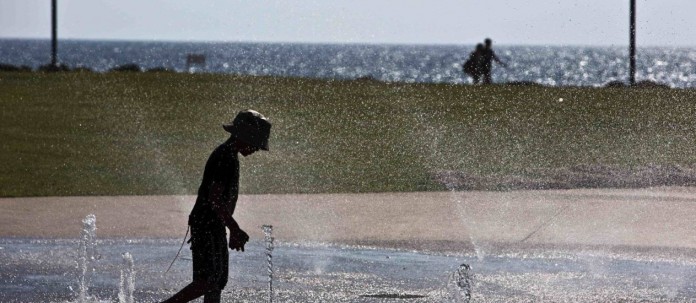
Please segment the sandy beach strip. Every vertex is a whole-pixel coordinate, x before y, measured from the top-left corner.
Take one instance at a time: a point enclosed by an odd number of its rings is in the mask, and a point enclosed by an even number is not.
[[[260,227],[264,224],[273,224],[275,239],[288,242],[317,242],[341,244],[362,244],[420,249],[427,249],[434,245],[457,248],[475,244],[581,246],[644,247],[659,247],[691,250],[696,248],[696,188],[682,187],[661,187],[645,189],[588,189],[532,191],[484,192],[473,191],[447,192],[337,194],[242,195],[235,216],[243,228],[255,239],[263,238]],[[96,214],[99,238],[182,238],[186,230],[187,218],[196,196],[93,196],[87,197],[41,197],[0,199],[0,238],[77,238],[81,230],[81,221],[87,214]]]

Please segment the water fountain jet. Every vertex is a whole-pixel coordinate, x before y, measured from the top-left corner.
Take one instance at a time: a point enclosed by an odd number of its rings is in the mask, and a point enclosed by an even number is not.
[[[78,251],[78,302],[83,303],[89,302],[93,299],[89,294],[89,289],[94,271],[94,266],[97,258],[96,247],[96,216],[93,214],[89,214],[82,220],[83,226]]]
[[[272,256],[272,252],[274,248],[273,243],[274,239],[272,236],[272,225],[263,225],[264,241],[265,241],[266,251],[265,251],[267,259],[268,281],[268,302],[271,303],[273,302],[273,269]]]
[[[471,301],[472,291],[472,281],[470,272],[471,268],[468,264],[461,264],[457,269],[452,275],[449,282],[450,293],[452,293],[454,297],[453,302],[462,303],[468,303]]]
[[[121,270],[119,290],[118,299],[119,297],[119,303],[134,303],[135,276],[133,256],[127,252],[122,254],[123,262],[123,267]]]

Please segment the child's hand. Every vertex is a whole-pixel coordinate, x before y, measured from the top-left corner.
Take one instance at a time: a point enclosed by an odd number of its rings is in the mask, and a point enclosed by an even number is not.
[[[245,244],[249,241],[249,237],[247,233],[240,229],[239,229],[235,231],[230,231],[229,242],[229,248],[234,250],[239,251],[241,250],[243,253]]]

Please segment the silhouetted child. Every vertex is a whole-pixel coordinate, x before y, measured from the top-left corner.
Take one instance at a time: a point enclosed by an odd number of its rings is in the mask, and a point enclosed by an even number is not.
[[[239,168],[238,153],[247,156],[259,150],[267,150],[271,124],[262,114],[252,110],[239,112],[232,123],[223,125],[224,129],[232,135],[213,151],[207,161],[195,205],[189,216],[190,236],[193,264],[193,281],[176,294],[163,302],[169,303],[178,302],[188,302],[204,295],[204,303],[215,303],[220,302],[222,289],[226,286],[228,275],[228,248],[242,252],[250,237],[239,226],[233,216],[238,196],[239,182]],[[227,242],[225,228],[229,229],[229,242]]]

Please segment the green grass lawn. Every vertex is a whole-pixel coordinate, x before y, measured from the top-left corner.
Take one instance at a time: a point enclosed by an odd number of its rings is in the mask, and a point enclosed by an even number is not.
[[[207,155],[228,136],[220,125],[231,120],[240,109],[253,108],[267,116],[273,123],[270,152],[263,152],[241,159],[241,189],[243,193],[304,193],[444,190],[444,186],[432,179],[436,172],[453,170],[484,177],[516,174],[529,169],[551,169],[590,164],[630,167],[653,164],[693,165],[696,161],[696,90],[596,88],[556,88],[505,86],[476,86],[425,84],[390,84],[366,81],[336,81],[201,74],[151,73],[56,73],[0,73],[1,138],[0,161],[0,196],[193,194],[197,189]]]

